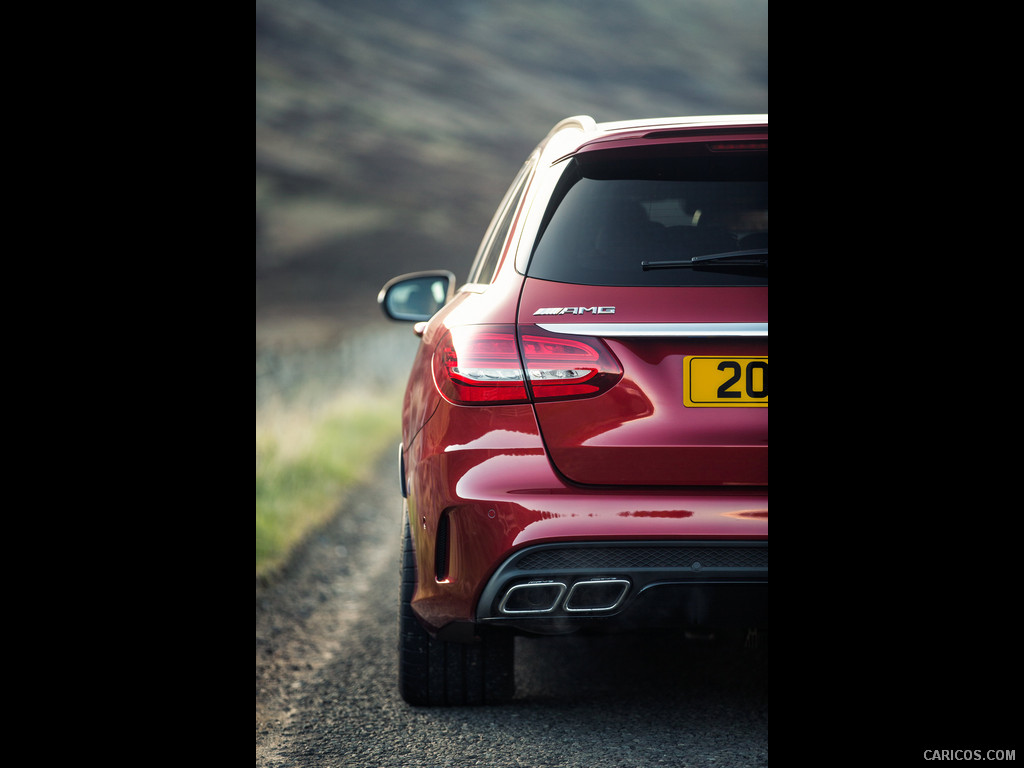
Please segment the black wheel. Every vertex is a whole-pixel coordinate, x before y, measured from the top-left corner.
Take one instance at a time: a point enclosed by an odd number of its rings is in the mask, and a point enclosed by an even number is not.
[[[399,630],[399,686],[401,695],[409,704],[420,706],[494,704],[510,700],[514,692],[514,654],[513,637],[505,633],[482,634],[479,642],[472,644],[445,642],[431,636],[421,625],[412,612],[411,601],[416,582],[416,561],[407,520],[404,527],[401,572]]]

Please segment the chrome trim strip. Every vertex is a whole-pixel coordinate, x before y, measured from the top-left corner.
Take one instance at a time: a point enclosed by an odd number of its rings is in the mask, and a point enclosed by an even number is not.
[[[768,323],[539,323],[538,327],[555,333],[607,337],[768,337]]]

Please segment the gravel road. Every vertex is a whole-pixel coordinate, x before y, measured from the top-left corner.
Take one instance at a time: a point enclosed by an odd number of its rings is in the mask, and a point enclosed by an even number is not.
[[[397,604],[401,506],[392,454],[381,458],[375,478],[343,499],[339,514],[298,556],[279,580],[256,587],[256,767],[458,767],[658,768],[767,766],[768,760],[768,693],[767,650],[691,648],[672,635],[517,640],[517,696],[511,704],[500,707],[423,709],[407,706],[396,689]]]

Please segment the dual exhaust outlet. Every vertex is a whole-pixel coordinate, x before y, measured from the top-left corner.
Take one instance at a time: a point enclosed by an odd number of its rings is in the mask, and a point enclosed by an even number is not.
[[[630,581],[618,578],[596,578],[576,582],[570,587],[561,581],[536,581],[512,586],[505,594],[499,606],[500,613],[504,615],[551,614],[561,605],[565,612],[579,614],[612,611],[622,604],[630,588]]]

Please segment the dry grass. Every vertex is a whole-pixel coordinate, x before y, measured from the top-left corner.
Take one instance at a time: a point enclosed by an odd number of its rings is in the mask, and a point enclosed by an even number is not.
[[[369,392],[347,391],[314,406],[291,404],[278,400],[266,404],[258,414],[256,433],[256,576],[265,577],[283,564],[294,547],[336,513],[347,491],[366,476],[376,460],[385,451],[393,449],[398,439],[401,395],[399,389],[388,392]]]
[[[343,342],[329,348],[258,349],[256,361],[256,577],[265,578],[286,561],[294,547],[338,513],[349,490],[366,477],[383,453],[394,450],[400,438],[402,394],[418,341],[405,324],[388,324],[351,333]]]

